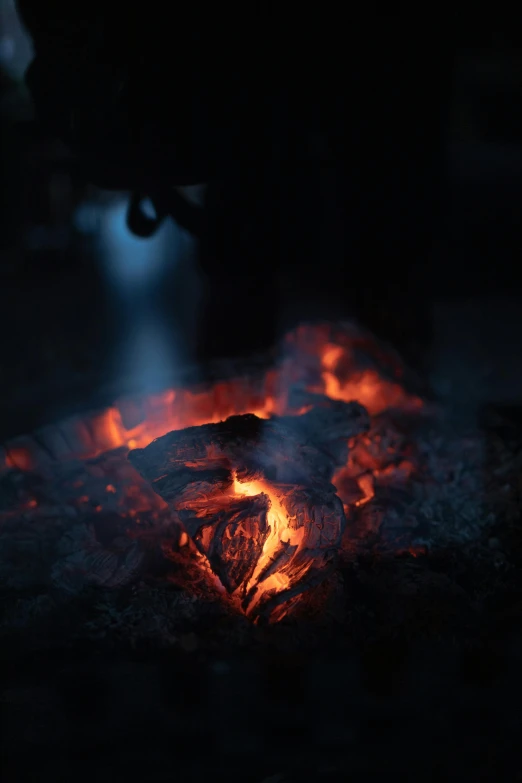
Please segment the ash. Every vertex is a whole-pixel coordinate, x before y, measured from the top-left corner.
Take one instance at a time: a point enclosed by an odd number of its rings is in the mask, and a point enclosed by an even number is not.
[[[516,746],[519,730],[522,582],[522,538],[520,534],[522,435],[503,421],[470,428],[439,407],[425,406],[420,412],[386,411],[373,417],[371,428],[350,442],[350,460],[335,482],[348,514],[340,562],[330,578],[310,589],[290,614],[274,625],[258,626],[232,608],[217,585],[205,576],[195,548],[168,508],[129,462],[125,448],[85,461],[57,460],[38,473],[11,469],[0,476],[0,635],[1,643],[0,708],[5,728],[2,741],[11,769],[33,780],[34,759],[58,779],[100,779],[100,753],[106,763],[106,780],[159,775],[172,766],[171,749],[180,778],[255,782],[336,780],[389,774],[390,764],[407,775],[432,774],[434,741],[437,764],[461,779],[479,780],[487,768],[499,779],[511,779],[510,754],[502,751]],[[492,744],[502,750],[498,757],[488,755]],[[92,747],[104,749],[91,761]],[[204,742],[205,755],[192,752]]]
[[[281,613],[291,625],[302,626],[300,618],[332,603],[333,616],[352,614],[349,584],[361,563],[371,562],[376,575],[382,563],[394,563],[400,583],[405,556],[410,559],[405,581],[420,569],[429,575],[432,562],[457,557],[486,561],[498,572],[510,569],[499,532],[517,494],[518,439],[508,442],[448,405],[427,403],[420,383],[392,349],[352,323],[326,323],[299,327],[281,343],[278,363],[272,358],[226,372],[223,363],[206,387],[173,389],[153,400],[123,400],[109,410],[46,429],[6,446],[7,463],[0,475],[0,577],[7,607],[3,630],[33,626],[31,620],[80,601],[95,602],[88,621],[78,624],[79,635],[104,634],[136,643],[146,615],[144,638],[150,638],[150,615],[162,617],[155,625],[170,641],[174,622],[193,623],[210,611],[229,617],[232,625],[242,630],[245,621],[227,602],[223,585],[235,585],[224,566],[213,573],[205,557],[235,544],[233,538],[202,546],[179,512],[181,486],[205,487],[201,501],[205,504],[212,481],[223,483],[223,464],[211,464],[218,452],[237,471],[309,488],[305,496],[332,495],[336,505],[336,531],[321,578],[309,580],[306,594],[294,597]],[[153,606],[166,606],[165,611],[148,606],[155,590],[165,597]],[[267,422],[247,411],[262,410]],[[131,446],[145,436],[145,449]],[[249,564],[236,563],[242,574]],[[74,622],[66,627],[73,636]]]
[[[392,545],[401,538],[413,546],[424,547],[430,550],[450,546],[461,546],[480,539],[495,520],[494,504],[502,501],[502,489],[494,477],[488,477],[488,446],[486,434],[475,427],[463,429],[457,426],[450,415],[440,409],[425,413],[415,429],[414,442],[416,469],[410,476],[389,474],[376,479],[376,494],[369,507],[364,509],[363,515],[378,516],[381,545]],[[401,422],[399,417],[387,424],[386,436],[390,438],[402,428],[408,428],[409,422]],[[377,433],[382,427],[376,426]]]
[[[171,511],[127,460],[126,451],[119,449],[92,460],[56,462],[46,475],[10,470],[0,478],[0,575],[4,606],[2,633],[36,632],[37,644],[61,643],[63,632],[72,640],[108,638],[112,643],[136,644],[154,638],[160,646],[179,642],[179,628],[188,633],[214,615],[226,619],[227,635],[243,638],[249,626],[223,599],[222,590],[202,574],[198,554]],[[509,538],[504,522],[514,523],[521,450],[516,438],[509,443],[490,431],[456,426],[451,415],[436,407],[425,407],[421,413],[387,412],[375,418],[369,431],[355,439],[346,477],[338,486],[347,511],[348,523],[343,542],[340,568],[326,585],[312,590],[288,622],[299,635],[303,616],[314,616],[326,606],[330,622],[343,624],[354,609],[349,605],[353,579],[359,580],[371,561],[372,578],[378,583],[384,569],[386,582],[395,567],[395,581],[408,583],[413,575],[428,591],[434,562],[438,592],[441,566],[446,560],[451,571],[456,558],[474,567],[486,564],[496,579],[509,574],[513,567],[501,537]],[[373,498],[361,503],[360,487],[353,479],[369,474],[368,467],[373,467]],[[47,620],[55,619],[58,638],[48,634]],[[74,622],[60,623],[79,606],[83,607]],[[306,623],[305,635],[314,633]],[[88,608],[88,622],[82,613]]]

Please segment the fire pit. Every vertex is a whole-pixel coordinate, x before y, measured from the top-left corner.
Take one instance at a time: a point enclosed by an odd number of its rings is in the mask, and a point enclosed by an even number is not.
[[[393,351],[353,324],[304,325],[288,335],[274,356],[255,365],[216,370],[222,377],[198,386],[170,389],[158,395],[122,400],[109,409],[66,421],[4,445],[0,497],[3,541],[1,566],[4,584],[16,587],[33,584],[50,585],[57,595],[79,595],[92,588],[112,590],[153,581],[176,585],[193,601],[218,603],[235,615],[273,623],[323,598],[336,579],[336,566],[367,553],[416,556],[447,545],[478,540],[489,520],[484,511],[484,442],[479,432],[458,433],[444,412],[423,400],[416,383]]]
[[[442,722],[449,727],[439,750],[453,770],[456,758],[478,778],[483,765],[473,728],[463,752],[463,733],[454,730],[453,711],[476,717],[497,710],[487,736],[513,745],[519,699],[506,711],[504,691],[482,687],[504,677],[510,698],[519,667],[522,552],[520,529],[521,432],[493,419],[482,427],[433,403],[393,352],[351,324],[303,326],[288,336],[275,354],[262,360],[209,368],[205,383],[180,385],[153,396],[120,399],[113,407],[64,421],[4,445],[0,490],[0,631],[4,678],[1,705],[6,718],[5,745],[14,771],[28,764],[27,746],[50,745],[47,766],[55,768],[58,747],[69,746],[82,764],[92,746],[107,747],[116,774],[150,770],[151,757],[167,762],[164,748],[175,748],[177,768],[203,778],[223,756],[234,780],[250,779],[254,765],[259,783],[290,770],[289,780],[343,779],[361,769],[387,774],[392,747],[409,770],[432,762],[433,743]],[[412,750],[403,754],[403,731],[407,721]],[[210,756],[194,755],[193,748],[203,740]],[[130,756],[128,737],[140,737]]]

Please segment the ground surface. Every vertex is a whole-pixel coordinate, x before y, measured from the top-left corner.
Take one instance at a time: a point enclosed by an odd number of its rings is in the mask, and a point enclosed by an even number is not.
[[[210,595],[193,597],[176,582],[166,583],[160,572],[128,587],[64,592],[49,584],[43,565],[47,552],[35,553],[30,512],[15,525],[4,522],[0,678],[1,749],[6,781],[51,777],[55,780],[130,780],[170,775],[181,780],[274,781],[372,779],[397,771],[407,780],[518,780],[518,740],[522,722],[520,661],[522,654],[522,532],[520,526],[520,468],[522,439],[519,426],[489,413],[481,424],[488,447],[488,469],[492,475],[481,535],[471,542],[433,548],[423,555],[377,553],[368,546],[346,552],[337,575],[288,620],[268,628],[255,628]],[[56,542],[60,533],[47,525],[47,540]],[[5,556],[10,543],[15,542],[8,565]],[[37,555],[41,569],[27,568]],[[81,517],[66,523],[69,528],[81,524]],[[13,569],[13,556],[22,558]]]

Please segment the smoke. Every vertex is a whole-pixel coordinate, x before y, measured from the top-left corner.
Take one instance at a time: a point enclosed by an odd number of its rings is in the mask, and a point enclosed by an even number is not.
[[[28,65],[32,58],[32,45],[29,37],[22,26],[16,10],[14,0],[0,0],[0,68],[6,72],[11,78],[17,81],[21,81]]]
[[[159,389],[175,380],[188,359],[183,336],[183,324],[176,320],[176,303],[188,296],[197,295],[181,268],[193,257],[194,240],[173,222],[167,219],[153,237],[146,239],[135,237],[126,225],[127,199],[120,197],[106,207],[101,214],[98,228],[99,252],[109,295],[109,306],[114,309],[116,344],[111,369],[117,378],[122,377],[139,393]],[[153,205],[146,202],[143,206],[154,218]]]

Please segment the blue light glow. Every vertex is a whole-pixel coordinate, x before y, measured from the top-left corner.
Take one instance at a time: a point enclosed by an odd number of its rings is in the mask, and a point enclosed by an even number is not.
[[[173,326],[172,312],[164,312],[169,300],[159,295],[164,285],[172,286],[176,276],[172,271],[190,251],[194,243],[188,234],[167,218],[153,236],[146,239],[134,236],[129,230],[126,222],[128,198],[121,196],[111,203],[99,207],[98,220],[93,222],[92,215],[87,213],[78,222],[86,227],[97,224],[96,236],[99,248],[99,256],[111,295],[112,305],[116,309],[117,347],[113,360],[113,371],[117,377],[124,376],[138,391],[145,392],[162,388],[176,376],[184,359],[180,338]],[[155,217],[153,203],[142,202],[142,210],[151,218]],[[179,294],[172,290],[172,301],[179,299]]]
[[[167,259],[171,262],[180,244],[181,232],[168,221],[163,224],[155,235],[147,239],[136,237],[129,231],[126,223],[127,201],[122,201],[108,207],[102,216],[100,230],[101,249],[109,277],[118,285],[127,288],[147,286],[156,283],[165,267]],[[152,203],[149,208],[153,210]]]

